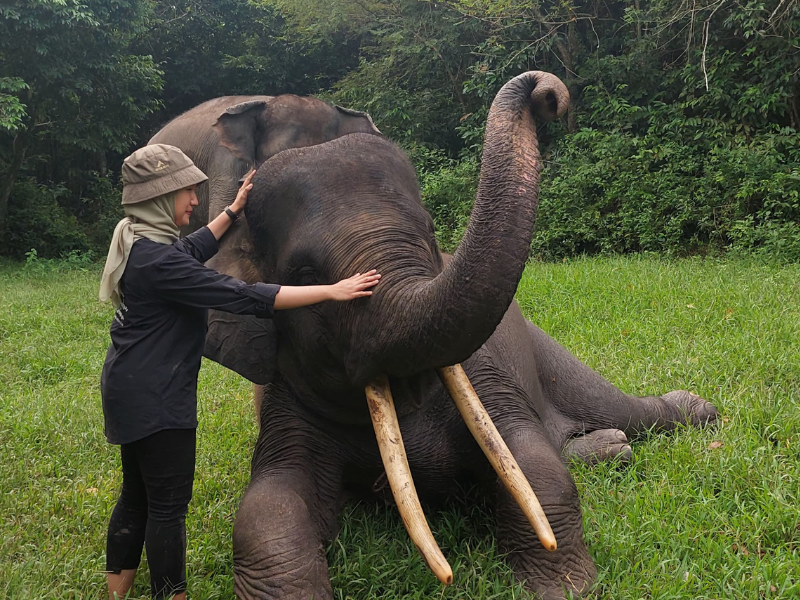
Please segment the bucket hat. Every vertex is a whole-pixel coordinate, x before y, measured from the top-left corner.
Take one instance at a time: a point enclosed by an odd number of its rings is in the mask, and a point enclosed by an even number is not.
[[[123,161],[122,172],[123,191],[122,198],[122,205],[138,203],[206,181],[208,177],[177,147],[164,144],[151,144],[135,151]]]

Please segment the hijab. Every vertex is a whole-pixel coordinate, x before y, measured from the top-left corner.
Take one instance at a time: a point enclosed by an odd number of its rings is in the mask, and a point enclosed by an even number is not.
[[[110,300],[115,308],[119,308],[122,302],[120,284],[133,244],[144,237],[160,244],[172,244],[179,239],[179,228],[175,223],[175,202],[176,192],[170,192],[145,201],[123,205],[126,215],[117,225],[114,231],[103,273],[100,287],[99,298],[102,302]]]

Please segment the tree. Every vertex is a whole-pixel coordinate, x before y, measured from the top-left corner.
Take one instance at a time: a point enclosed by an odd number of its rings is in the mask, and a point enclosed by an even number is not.
[[[149,5],[143,0],[13,0],[0,5],[0,127],[0,157],[3,173],[0,182],[0,238],[5,230],[8,198],[28,152],[33,148],[43,151],[49,174],[59,168],[58,149],[79,154],[84,164],[103,166],[107,151],[126,152],[136,137],[136,127],[140,119],[158,106],[156,95],[162,87],[161,73],[150,57],[133,54],[127,49],[132,37],[143,28]]]
[[[351,68],[357,65],[358,40],[344,30],[327,30],[323,36],[305,26],[287,22],[285,14],[290,9],[270,0],[171,0],[170,2],[156,1],[151,26],[140,34],[135,46],[140,52],[150,54],[164,71],[163,110],[149,120],[150,129],[154,130],[165,121],[208,99],[226,95],[276,95],[284,93],[308,95],[330,86]]]

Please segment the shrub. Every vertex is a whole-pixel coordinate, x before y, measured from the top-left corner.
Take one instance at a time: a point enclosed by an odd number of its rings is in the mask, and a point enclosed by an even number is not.
[[[460,242],[468,223],[477,188],[479,169],[476,161],[472,158],[467,158],[457,161],[453,159],[441,158],[440,160],[428,162],[426,170],[420,170],[420,182],[422,198],[425,206],[433,218],[436,231],[437,241],[441,249],[446,252],[453,252]]]
[[[58,257],[73,251],[84,252],[90,250],[90,243],[75,217],[66,213],[58,201],[68,197],[69,191],[61,184],[49,185],[39,184],[32,178],[24,178],[15,183],[9,198],[5,248],[6,254],[17,259],[22,258],[34,248],[39,256],[47,258]]]
[[[19,259],[29,255],[31,250],[35,250],[34,256],[41,259],[95,256],[100,257],[105,255],[116,223],[124,214],[121,208],[121,193],[110,179],[98,177],[95,173],[89,180],[84,194],[73,194],[62,184],[39,184],[32,178],[23,178],[14,184],[8,205],[8,224],[4,252],[9,256]]]
[[[114,230],[118,221],[125,216],[121,204],[121,186],[116,185],[109,177],[100,177],[95,173],[89,181],[86,192],[80,196],[80,208],[76,212],[86,235],[93,253],[99,257],[105,256]]]
[[[586,129],[561,141],[556,159],[548,165],[543,175],[539,219],[532,247],[533,255],[549,259],[578,254],[650,251],[683,254],[714,248],[760,249],[780,250],[785,258],[797,257],[798,236],[796,223],[800,217],[800,172],[775,145],[769,135],[754,143],[739,139],[727,146],[715,146],[707,150],[701,145],[688,145],[649,135],[640,138],[621,133],[606,133]]]

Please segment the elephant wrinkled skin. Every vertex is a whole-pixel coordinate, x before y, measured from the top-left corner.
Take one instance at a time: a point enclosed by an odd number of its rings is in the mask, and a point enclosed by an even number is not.
[[[327,303],[276,313],[272,335],[247,341],[246,324],[230,323],[215,359],[240,372],[243,356],[225,345],[247,344],[247,353],[266,364],[255,390],[262,424],[252,461],[252,478],[238,512],[233,532],[235,591],[240,598],[332,599],[324,545],[335,535],[337,511],[345,489],[368,493],[385,471],[363,389],[377,379],[388,378],[413,482],[422,498],[441,501],[458,494],[470,482],[494,499],[498,541],[517,577],[546,600],[565,598],[566,592],[585,593],[597,575],[583,540],[580,502],[564,458],[574,457],[589,462],[630,456],[629,437],[650,429],[666,430],[685,423],[700,425],[717,418],[714,406],[687,392],[672,392],[661,397],[638,398],[622,393],[523,317],[513,298],[526,261],[537,210],[540,163],[534,118],[553,119],[564,112],[569,98],[562,83],[552,75],[530,71],[508,82],[497,95],[488,118],[478,195],[465,238],[452,258],[439,253],[431,219],[422,206],[414,170],[402,151],[380,136],[358,132],[315,145],[283,151],[268,158],[258,169],[246,212],[251,247],[247,255],[254,277],[287,285],[326,283],[375,267],[384,276],[371,297],[347,303]],[[542,505],[559,546],[554,552],[545,551],[519,507],[490,466],[438,376],[437,370],[461,362],[486,410]],[[237,275],[237,264],[221,265]]]

